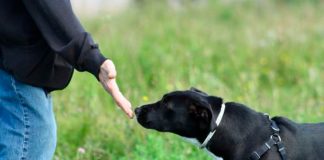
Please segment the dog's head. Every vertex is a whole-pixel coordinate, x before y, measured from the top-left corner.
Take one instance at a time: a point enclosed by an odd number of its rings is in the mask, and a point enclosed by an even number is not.
[[[163,96],[163,98],[155,103],[145,105],[140,107],[135,110],[138,122],[144,127],[150,129],[154,129],[163,132],[171,132],[182,136],[191,138],[199,136],[203,132],[208,132],[216,128],[215,120],[218,114],[222,104],[222,99],[218,97],[210,96],[203,92],[194,88],[189,89],[191,90],[181,91],[177,91],[169,93]]]

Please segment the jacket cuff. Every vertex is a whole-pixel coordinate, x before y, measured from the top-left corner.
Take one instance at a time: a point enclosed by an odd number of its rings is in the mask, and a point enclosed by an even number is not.
[[[101,54],[97,43],[96,45],[88,33],[85,39],[85,42],[83,46],[82,52],[82,58],[81,58],[83,62],[82,62],[84,70],[85,70],[91,73],[92,74],[99,80],[99,77],[100,67],[107,58],[106,58]]]

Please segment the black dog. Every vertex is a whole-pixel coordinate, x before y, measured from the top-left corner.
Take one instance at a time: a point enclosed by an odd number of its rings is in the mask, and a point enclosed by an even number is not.
[[[264,160],[279,160],[283,159],[296,160],[324,160],[324,123],[314,124],[298,124],[286,118],[280,117],[275,117],[271,119],[261,113],[256,112],[241,104],[232,102],[224,103],[222,99],[214,96],[210,96],[196,89],[192,89],[185,91],[177,91],[166,94],[160,101],[140,107],[135,110],[138,122],[144,127],[150,129],[154,129],[161,132],[170,132],[188,138],[194,138],[215,155],[221,157],[226,160],[243,160],[250,159],[255,160],[259,159]]]

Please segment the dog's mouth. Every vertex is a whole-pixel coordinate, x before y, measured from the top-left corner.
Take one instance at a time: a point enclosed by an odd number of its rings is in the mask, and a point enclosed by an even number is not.
[[[146,120],[143,124],[142,122],[143,127],[150,129],[152,129],[152,126],[153,122],[152,121],[148,121]]]
[[[140,117],[137,117],[137,120],[139,124],[145,128],[150,129],[155,129],[152,127],[153,123],[152,121],[146,120]]]

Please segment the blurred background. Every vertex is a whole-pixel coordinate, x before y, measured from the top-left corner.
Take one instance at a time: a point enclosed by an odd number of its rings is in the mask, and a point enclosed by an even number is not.
[[[167,0],[72,0],[73,8],[86,29],[100,45],[101,51],[115,62],[118,73],[118,82],[124,94],[130,99],[134,108],[143,104],[158,101],[165,93],[176,90],[185,90],[193,86],[205,91],[210,94],[223,97],[225,101],[235,101],[245,104],[258,111],[268,113],[272,116],[280,115],[301,123],[306,123],[324,122],[324,116],[324,1],[318,0]],[[111,98],[102,88],[95,78],[88,74],[75,72],[75,76],[67,89],[53,94],[58,126],[58,145],[54,160],[198,160],[205,160],[212,159],[206,153],[186,142],[176,135],[157,132],[140,127],[135,120],[129,120],[113,102]]]

